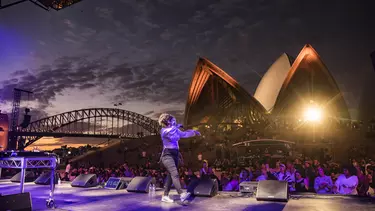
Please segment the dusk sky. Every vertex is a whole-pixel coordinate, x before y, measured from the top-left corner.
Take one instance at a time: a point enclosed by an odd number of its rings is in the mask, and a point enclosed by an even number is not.
[[[372,0],[317,0],[313,1],[293,0],[268,1],[264,0],[85,0],[61,11],[45,11],[28,2],[11,7],[0,11],[0,109],[4,112],[11,112],[12,91],[15,87],[35,92],[31,102],[23,101],[22,106],[32,107],[33,115],[32,120],[76,109],[95,107],[114,107],[113,104],[121,102],[121,108],[156,118],[161,112],[170,111],[181,116],[184,110],[188,88],[198,56],[206,57],[239,81],[242,86],[253,94],[262,76],[273,62],[284,52],[295,57],[306,43],[311,44],[318,52],[338,83],[351,110],[355,114],[364,83],[369,77],[375,80],[375,76],[369,55],[375,48],[375,6]],[[3,0],[3,4],[15,1]]]

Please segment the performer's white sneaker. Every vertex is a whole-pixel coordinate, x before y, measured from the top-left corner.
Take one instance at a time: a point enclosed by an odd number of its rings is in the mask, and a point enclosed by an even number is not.
[[[185,192],[181,194],[180,197],[181,202],[183,202],[189,198],[191,194],[192,193],[186,192]]]
[[[175,201],[172,199],[168,196],[163,196],[161,200],[163,202],[172,203]]]

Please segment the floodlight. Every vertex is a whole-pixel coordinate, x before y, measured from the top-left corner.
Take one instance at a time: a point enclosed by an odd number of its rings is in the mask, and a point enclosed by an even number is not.
[[[323,113],[321,108],[317,107],[313,107],[311,106],[306,109],[304,113],[304,120],[310,122],[320,122],[322,119]]]

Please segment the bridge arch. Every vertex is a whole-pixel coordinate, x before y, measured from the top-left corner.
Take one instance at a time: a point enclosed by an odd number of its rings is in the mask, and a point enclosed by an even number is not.
[[[137,133],[133,130],[129,133],[129,127],[133,126],[137,126],[139,131],[140,129],[149,135],[155,135],[159,133],[160,127],[157,121],[143,115],[131,111],[113,108],[89,108],[87,109],[83,109],[66,112],[31,122],[26,129],[19,130],[24,134],[38,134],[47,133],[52,135],[54,134],[66,134],[78,137],[114,137],[135,138],[139,138],[139,132]],[[42,136],[33,135],[33,139],[28,141],[25,145],[26,147],[38,140]],[[105,129],[103,126],[103,120],[108,125]]]

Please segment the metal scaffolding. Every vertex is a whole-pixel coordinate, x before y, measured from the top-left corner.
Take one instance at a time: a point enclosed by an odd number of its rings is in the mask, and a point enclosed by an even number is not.
[[[20,89],[15,88],[14,91],[14,96],[12,108],[11,125],[10,131],[14,132],[18,131],[18,129],[19,123],[18,125],[20,107],[21,97],[22,93],[27,93],[28,95],[32,94],[32,92]],[[16,149],[18,137],[12,133],[9,137],[9,141],[8,148],[9,150],[13,150]]]
[[[20,188],[20,193],[24,193],[24,185],[26,169],[33,169],[38,168],[49,169],[51,170],[50,183],[50,190],[49,197],[46,202],[47,207],[51,208],[55,208],[54,199],[54,195],[55,183],[54,179],[55,171],[57,163],[57,159],[56,155],[52,154],[48,154],[47,156],[30,156],[32,157],[26,156],[18,156],[15,152],[14,155],[6,156],[2,155],[0,158],[0,169],[2,168],[21,169]]]

